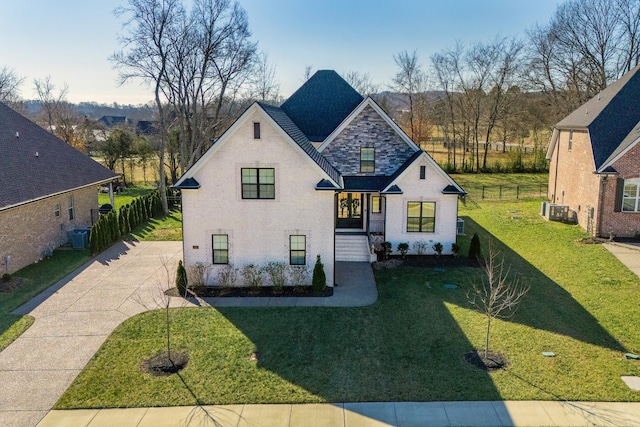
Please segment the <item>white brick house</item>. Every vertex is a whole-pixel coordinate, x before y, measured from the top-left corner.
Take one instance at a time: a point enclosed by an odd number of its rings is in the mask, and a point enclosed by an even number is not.
[[[312,266],[318,254],[324,262],[328,286],[334,286],[335,261],[368,261],[373,235],[392,243],[394,250],[400,242],[408,242],[411,250],[413,242],[425,241],[430,249],[433,243],[440,242],[448,254],[456,240],[457,200],[464,192],[427,154],[420,150],[371,98],[364,99],[334,71],[318,71],[279,108],[255,102],[181,178],[174,187],[182,189],[184,248],[185,266],[201,263],[214,266],[210,285],[215,283],[217,269],[230,263],[237,267],[274,261]]]

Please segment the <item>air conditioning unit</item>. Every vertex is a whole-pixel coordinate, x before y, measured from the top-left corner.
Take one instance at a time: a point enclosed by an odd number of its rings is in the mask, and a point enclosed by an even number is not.
[[[541,209],[541,215],[547,219],[553,221],[568,222],[570,218],[570,210],[569,206],[553,204],[551,203],[543,202]]]
[[[461,218],[457,218],[457,226],[456,231],[457,229],[457,235],[464,235],[464,220]]]

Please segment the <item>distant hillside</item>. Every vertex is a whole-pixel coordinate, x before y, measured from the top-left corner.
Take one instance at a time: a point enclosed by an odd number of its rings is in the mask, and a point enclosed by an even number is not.
[[[81,115],[93,120],[97,120],[103,116],[125,116],[135,122],[139,120],[153,120],[155,108],[149,105],[135,105],[101,104],[90,102],[84,102],[79,104],[69,104]],[[40,101],[36,100],[28,100],[23,102],[23,105],[27,114],[32,117],[38,115],[42,109],[42,105]]]

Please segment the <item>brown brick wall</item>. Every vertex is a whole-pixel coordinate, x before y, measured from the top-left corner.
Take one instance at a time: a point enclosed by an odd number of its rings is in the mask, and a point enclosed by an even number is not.
[[[594,207],[594,211],[597,215],[599,178],[594,172],[595,166],[588,131],[574,131],[570,150],[569,146],[570,130],[561,130],[559,136],[559,140],[550,163],[549,186],[549,198],[552,203],[568,206],[575,214],[579,224],[586,229],[588,224],[588,207]],[[597,224],[595,217],[593,225]]]
[[[5,256],[10,255],[8,273],[13,273],[19,269],[42,259],[43,254],[67,242],[67,230],[91,226],[91,209],[97,209],[97,186],[89,187],[6,210],[0,212],[0,274],[5,274]],[[68,194],[73,194],[74,202],[74,219],[69,221],[68,206]],[[56,217],[54,213],[54,206],[60,203],[60,216]]]
[[[602,219],[600,235],[608,238],[611,234],[615,237],[635,237],[640,231],[640,212],[614,212],[614,208],[616,191],[616,178],[629,179],[636,178],[640,178],[640,144],[636,144],[633,148],[626,153],[611,166],[620,174],[617,176],[611,176],[606,179],[603,207],[604,214]]]

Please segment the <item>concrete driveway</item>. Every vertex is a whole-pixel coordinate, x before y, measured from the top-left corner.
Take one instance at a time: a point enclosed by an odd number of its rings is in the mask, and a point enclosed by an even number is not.
[[[17,310],[17,314],[29,314],[35,318],[35,322],[27,331],[0,354],[0,426],[21,427],[34,426],[43,418],[116,327],[126,319],[136,314],[156,307],[157,296],[160,292],[158,281],[166,283],[164,263],[173,279],[178,260],[182,258],[182,242],[119,242],[109,249]]]

